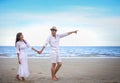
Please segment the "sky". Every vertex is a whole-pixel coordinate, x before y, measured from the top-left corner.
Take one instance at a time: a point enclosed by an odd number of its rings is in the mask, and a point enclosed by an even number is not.
[[[75,30],[79,30],[78,34],[73,34],[64,38],[61,39],[60,45],[63,46],[120,46],[120,0],[0,0],[0,46],[14,46],[15,39],[18,32],[22,32],[24,36],[24,39],[29,42],[31,46],[42,46],[50,34],[50,29],[52,26],[56,26],[58,30],[57,34],[59,34]]]

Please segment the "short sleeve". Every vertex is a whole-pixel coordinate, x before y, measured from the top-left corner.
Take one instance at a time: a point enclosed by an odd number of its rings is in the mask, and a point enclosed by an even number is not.
[[[20,53],[20,46],[18,41],[16,44],[16,53]]]
[[[68,33],[62,33],[64,34],[59,34],[59,37],[62,38],[68,35]]]

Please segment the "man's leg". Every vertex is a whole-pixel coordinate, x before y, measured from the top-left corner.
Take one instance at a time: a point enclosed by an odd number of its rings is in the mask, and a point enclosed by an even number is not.
[[[56,74],[62,65],[62,62],[58,62],[57,65],[56,69],[55,70],[55,76]],[[57,78],[57,77],[56,76],[56,78]]]
[[[53,80],[57,80],[56,76],[55,76],[56,64],[57,63],[52,63],[51,71],[52,79]]]
[[[55,70],[55,74],[56,74],[62,65],[62,62],[58,62],[57,65],[56,69]]]

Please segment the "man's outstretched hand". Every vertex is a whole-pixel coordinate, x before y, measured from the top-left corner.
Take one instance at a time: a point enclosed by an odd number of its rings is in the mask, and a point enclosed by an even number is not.
[[[76,33],[80,30],[75,30],[74,33],[78,34]]]
[[[75,33],[77,34],[78,30],[73,31],[69,32],[68,31],[68,35]]]

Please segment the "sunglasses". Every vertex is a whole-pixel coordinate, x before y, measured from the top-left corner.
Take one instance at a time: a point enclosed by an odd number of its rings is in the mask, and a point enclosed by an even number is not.
[[[56,31],[58,30],[52,29],[50,30],[52,31]]]

